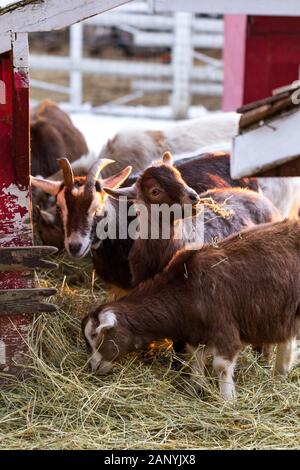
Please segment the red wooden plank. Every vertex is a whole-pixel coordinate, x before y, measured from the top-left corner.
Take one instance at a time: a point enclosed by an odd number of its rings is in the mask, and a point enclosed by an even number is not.
[[[21,189],[26,188],[28,191],[29,183],[29,146],[30,142],[29,133],[29,79],[28,72],[14,70],[14,88],[15,92],[13,96],[13,110],[14,140],[14,168],[15,180],[17,184]]]
[[[0,55],[0,78],[5,84],[6,103],[0,103],[0,143],[1,147],[0,158],[0,246],[32,246],[32,232],[30,220],[29,179],[29,90],[28,73],[26,69],[14,68],[13,51]],[[0,318],[0,370],[10,373],[24,373],[16,364],[25,364],[28,359],[28,349],[27,345],[28,333],[32,320],[32,315],[16,315]],[[34,287],[33,275],[29,273],[0,273],[0,289],[6,289],[29,288]]]

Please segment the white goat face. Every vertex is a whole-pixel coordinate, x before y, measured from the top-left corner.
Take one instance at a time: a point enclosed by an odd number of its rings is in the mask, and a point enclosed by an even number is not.
[[[99,314],[97,318],[87,317],[83,320],[82,325],[83,334],[86,342],[89,356],[89,364],[93,372],[95,372],[99,375],[105,375],[113,368],[113,360],[117,358],[119,354],[118,348],[115,342],[110,337],[111,332],[117,325],[117,321],[116,316],[112,310],[106,310]]]
[[[105,179],[91,179],[87,177],[77,177],[73,178],[72,184],[66,184],[62,181],[56,182],[31,177],[32,186],[38,187],[46,192],[56,196],[57,203],[62,219],[64,231],[64,244],[66,249],[70,256],[80,258],[86,255],[90,249],[93,242],[93,230],[95,214],[102,209],[104,204],[105,194],[102,188],[104,187],[116,188],[122,184],[130,174],[132,167],[129,166],[117,174]]]
[[[86,255],[90,248],[93,240],[93,227],[94,217],[97,211],[103,207],[104,201],[100,185],[97,181],[95,184],[85,184],[85,181],[76,178],[72,188],[64,187],[57,196],[57,204],[60,210],[64,229],[64,241],[65,247],[70,256],[80,258]]]

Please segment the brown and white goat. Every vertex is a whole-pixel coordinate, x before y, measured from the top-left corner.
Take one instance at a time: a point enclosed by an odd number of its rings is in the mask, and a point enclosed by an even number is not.
[[[175,162],[175,167],[180,174],[179,179],[184,182],[198,193],[217,187],[222,188],[231,187],[232,185],[239,186],[246,188],[250,185],[253,189],[257,189],[257,184],[255,180],[244,179],[239,181],[233,181],[230,177],[230,158],[228,154],[206,154],[195,159],[186,161],[184,160]],[[129,266],[129,258],[134,240],[128,236],[124,239],[118,237],[118,226],[117,229],[117,239],[106,238],[102,239],[99,231],[96,238],[97,248],[92,250],[95,269],[104,281],[110,284],[126,290],[132,287],[132,278]],[[107,212],[113,205],[113,211],[118,217],[118,201],[108,198],[106,202]],[[128,190],[124,188],[124,194],[126,197]],[[144,173],[137,178],[138,180],[143,177]],[[129,224],[133,220],[128,217]],[[144,170],[146,175],[148,170]]]
[[[31,159],[32,165],[31,172],[34,176],[39,175],[47,178],[60,169],[56,158],[66,156],[73,161],[78,159],[84,155],[88,154],[88,148],[85,140],[82,134],[73,124],[69,116],[54,103],[50,100],[43,100],[37,107],[32,110],[30,118],[31,152]]]
[[[167,151],[161,160],[145,170],[134,185],[128,188],[112,189],[103,188],[111,196],[117,199],[121,196],[126,196],[128,200],[137,203],[137,209],[139,221],[139,236],[134,242],[129,254],[129,264],[132,276],[132,285],[135,286],[161,272],[177,251],[193,241],[197,245],[205,243],[215,243],[230,235],[255,225],[282,220],[280,214],[270,201],[261,194],[243,188],[221,188],[202,193],[200,200],[196,191],[189,187],[183,179],[181,173],[174,167],[171,154]],[[197,205],[198,214],[182,220],[184,207],[186,209],[188,205]],[[166,237],[162,226],[163,210],[167,208],[171,209],[166,211],[165,217],[169,230],[168,237]],[[157,206],[161,212],[159,221],[153,217],[153,206]],[[157,235],[155,238],[150,236],[156,228]],[[190,215],[195,212],[191,207]],[[196,229],[191,234],[189,229]],[[148,237],[142,236],[149,233]],[[201,185],[201,177],[198,181]],[[222,164],[219,169],[221,172]]]
[[[46,192],[56,196],[57,202],[60,208],[64,228],[65,246],[70,256],[81,257],[91,246],[94,265],[97,272],[105,282],[116,285],[121,288],[128,289],[131,285],[131,278],[128,260],[128,256],[133,242],[131,238],[122,239],[118,237],[119,229],[119,210],[118,203],[107,198],[104,202],[102,190],[106,180],[111,188],[120,185],[129,173],[128,167],[117,175],[95,183],[94,178],[73,178],[73,169],[69,181],[74,179],[74,183],[62,185],[62,181],[43,180],[32,177],[32,185],[38,187]],[[230,177],[230,158],[228,154],[215,155],[210,153],[195,159],[181,162],[176,162],[177,168],[188,185],[199,193],[214,187],[228,187],[232,185],[247,187],[248,185],[257,188],[255,180],[244,179],[239,181],[233,181]],[[116,217],[117,233],[116,238],[98,238],[96,230],[96,226],[103,211]],[[70,243],[81,244],[83,249],[69,248]],[[97,162],[92,168],[99,168]],[[131,219],[128,215],[127,223]],[[75,187],[81,188],[78,192]],[[90,183],[94,180],[94,185]],[[64,190],[66,185],[68,189]]]
[[[55,197],[61,216],[64,233],[64,244],[67,251],[70,255],[79,258],[83,257],[89,250],[93,242],[93,228],[97,211],[102,210],[104,203],[105,194],[103,191],[103,186],[108,186],[111,188],[117,188],[127,178],[131,171],[131,167],[127,167],[117,174],[105,179],[98,178],[102,168],[111,163],[111,160],[105,159],[98,162],[91,168],[87,176],[83,177],[74,177],[73,171],[69,161],[66,159],[59,160],[63,170],[64,179],[60,181],[47,180],[39,178],[31,177],[31,182],[34,187],[39,188]]]
[[[274,373],[286,375],[291,367],[295,350],[295,341],[300,319],[300,222],[285,221],[272,224],[266,224],[227,238],[216,247],[207,245],[198,251],[181,251],[176,254],[163,273],[137,287],[127,296],[118,301],[101,305],[82,320],[82,327],[88,348],[89,360],[92,369],[100,374],[108,373],[116,360],[131,352],[141,349],[154,340],[161,340],[167,337],[175,341],[181,340],[185,342],[188,350],[194,354],[192,381],[197,388],[197,375],[203,376],[207,354],[213,354],[213,367],[218,376],[221,395],[226,400],[235,397],[235,387],[233,379],[234,369],[239,353],[246,344],[278,344]]]

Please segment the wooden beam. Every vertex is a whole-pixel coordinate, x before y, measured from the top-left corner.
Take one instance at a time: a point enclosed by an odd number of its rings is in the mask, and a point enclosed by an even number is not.
[[[171,0],[153,0],[154,6],[154,11],[159,12],[184,11],[212,14],[236,14],[259,15],[282,16],[300,16],[300,2],[297,0]]]
[[[18,32],[29,32],[46,31],[63,28],[98,14],[124,4],[128,3],[133,0],[71,0],[49,0],[45,1],[41,0],[34,0],[32,1],[24,1],[12,8],[0,10],[0,37],[5,33],[9,31]]]
[[[0,164],[0,246],[6,247],[27,246],[32,246],[33,238],[30,212],[29,181],[29,88],[27,52],[27,35],[11,33],[11,45],[7,42],[10,51],[0,55],[0,79],[4,85],[5,99],[0,101],[0,129],[1,141]],[[31,329],[32,315],[25,315],[26,311],[20,310],[19,314],[9,315],[14,309],[10,308],[8,314],[0,315],[1,371],[8,373],[23,373],[25,368],[17,365],[29,363],[30,359],[28,348],[28,335]],[[13,289],[29,289],[34,287],[34,272],[30,270],[28,275],[18,272],[0,272],[0,289],[8,290]],[[2,32],[0,32],[0,44],[2,45]],[[0,385],[3,380],[0,376]]]
[[[54,254],[58,251],[57,248],[44,246],[37,247],[22,247],[0,248],[0,272],[22,271],[38,269],[58,269],[58,264],[52,262],[44,259],[44,257]]]
[[[45,312],[54,312],[58,309],[56,305],[44,302],[40,298],[49,297],[55,295],[57,291],[55,288],[30,288],[28,289],[8,289],[0,290],[0,316],[2,315],[29,314]]]

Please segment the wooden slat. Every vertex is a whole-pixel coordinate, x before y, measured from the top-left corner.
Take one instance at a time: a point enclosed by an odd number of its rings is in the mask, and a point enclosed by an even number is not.
[[[295,91],[295,90],[299,89],[300,85],[300,81],[298,80],[291,84],[277,88],[272,91],[272,95],[279,95],[288,92],[290,93]]]
[[[283,99],[287,97],[291,94],[288,90],[286,92],[279,94],[274,95],[266,98],[249,103],[238,108],[237,111],[239,113],[245,113],[252,110],[260,107],[264,105],[272,104],[279,100]]]
[[[21,32],[48,31],[65,27],[124,4],[134,0],[62,0],[25,0],[13,7],[9,7],[0,10],[0,39],[2,34],[8,31]]]
[[[29,270],[40,269],[57,269],[59,264],[47,260],[43,258],[58,252],[57,248],[53,247],[45,246],[35,246],[33,247],[22,247],[4,248],[0,248],[0,271],[5,272]]]
[[[8,289],[0,290],[0,315],[24,314],[46,312],[54,312],[58,309],[56,305],[41,301],[43,297],[47,297],[55,295],[57,291],[55,288],[33,288],[31,289]]]
[[[242,115],[239,124],[240,129],[245,129],[257,124],[261,121],[263,122],[280,115],[293,109],[299,107],[299,105],[295,105],[292,100],[292,96],[291,95],[286,98],[278,100],[272,105],[264,105],[247,112]]]
[[[239,125],[240,129],[244,129],[261,120],[264,119],[268,112],[271,107],[271,105],[265,104],[257,108],[251,110],[243,114],[240,119]]]

